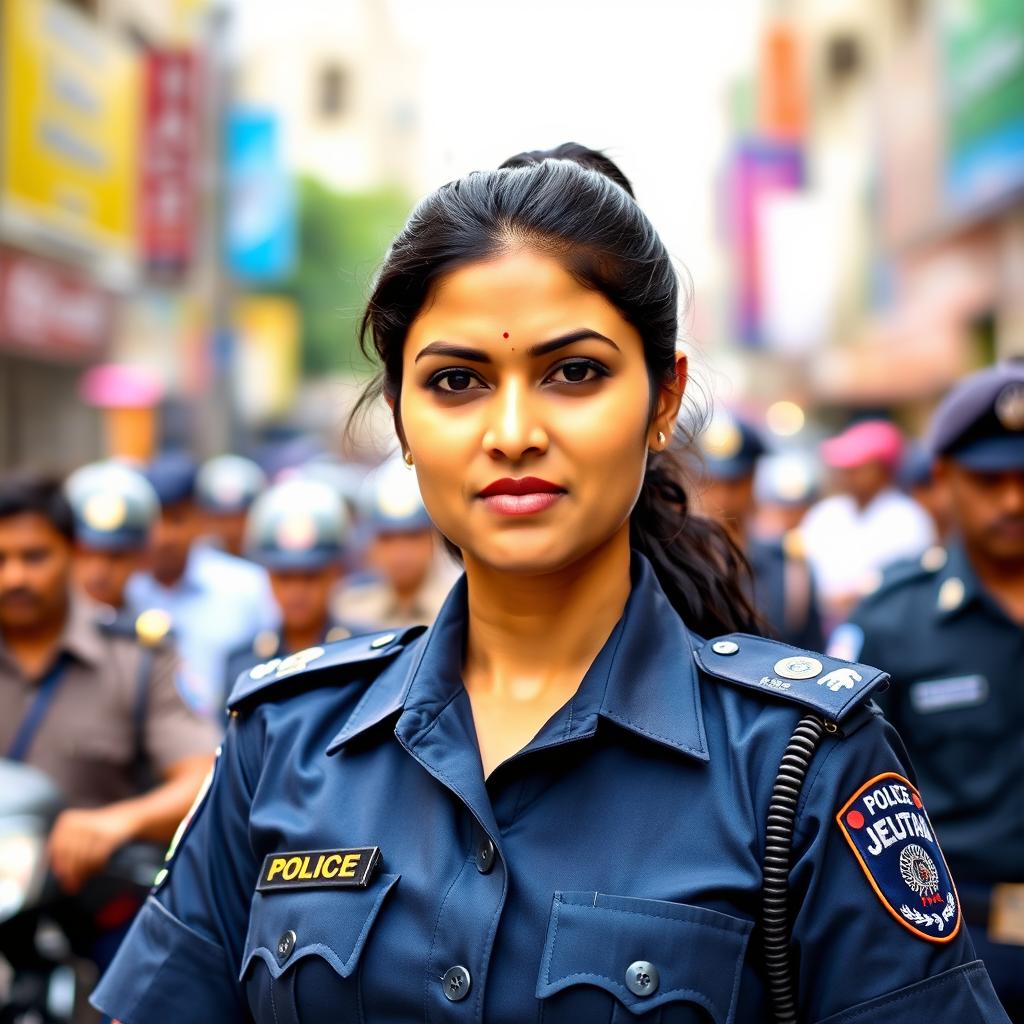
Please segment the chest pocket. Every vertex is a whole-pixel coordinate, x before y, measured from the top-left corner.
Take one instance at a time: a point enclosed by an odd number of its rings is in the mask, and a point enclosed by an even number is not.
[[[678,903],[583,892],[555,892],[536,992],[542,1003],[541,1019],[548,1023],[582,1021],[616,1024],[732,1024],[740,976],[752,923],[704,908]]]
[[[383,902],[401,876],[381,874],[366,889],[315,889],[281,890],[254,894],[239,980],[244,984],[248,1005],[256,1021],[277,1024],[296,1024],[300,1021],[335,1020],[349,1022],[361,1021],[357,967],[368,937]]]

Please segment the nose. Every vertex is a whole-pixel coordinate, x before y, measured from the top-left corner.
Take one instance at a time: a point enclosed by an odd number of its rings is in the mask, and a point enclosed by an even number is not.
[[[502,384],[490,406],[491,420],[482,438],[482,444],[492,458],[504,458],[510,461],[519,461],[529,454],[539,455],[547,451],[549,440],[538,414],[538,400],[527,382],[512,378]]]

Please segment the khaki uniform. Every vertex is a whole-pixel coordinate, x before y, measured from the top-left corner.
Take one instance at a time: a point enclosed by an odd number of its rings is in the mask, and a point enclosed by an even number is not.
[[[71,807],[97,807],[138,795],[140,788],[138,756],[140,749],[150,770],[160,779],[171,765],[189,756],[213,752],[217,741],[214,728],[187,708],[176,690],[176,656],[171,646],[160,644],[149,650],[136,639],[105,629],[100,607],[78,595],[71,600],[68,618],[58,649],[68,658],[56,692],[23,760],[43,771],[59,786]],[[0,756],[6,756],[33,701],[40,681],[27,679],[0,640]],[[140,673],[151,658],[142,737],[137,736],[136,717]]]
[[[410,606],[400,606],[392,586],[385,582],[372,582],[353,585],[343,588],[332,603],[334,617],[348,624],[355,624],[369,630],[384,629],[399,629],[415,625],[429,625],[433,622],[459,573],[458,569],[450,564],[437,562],[432,568]]]

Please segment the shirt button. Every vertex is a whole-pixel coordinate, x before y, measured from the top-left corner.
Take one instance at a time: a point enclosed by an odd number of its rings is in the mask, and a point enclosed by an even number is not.
[[[492,868],[495,861],[496,849],[494,843],[487,837],[481,844],[478,849],[476,859],[476,865],[480,874],[487,874]]]
[[[471,978],[468,969],[460,965],[451,967],[444,975],[442,981],[444,995],[449,1001],[456,1002],[463,1000],[469,993],[471,985]]]
[[[288,930],[281,935],[276,946],[276,951],[278,958],[282,962],[286,960],[294,948],[296,941],[296,934],[293,930]]]
[[[628,990],[641,998],[652,995],[657,991],[660,979],[658,970],[652,963],[644,961],[636,961],[627,968],[625,980]]]

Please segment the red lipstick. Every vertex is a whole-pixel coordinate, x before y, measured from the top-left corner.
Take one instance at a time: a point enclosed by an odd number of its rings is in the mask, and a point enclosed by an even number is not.
[[[478,496],[483,499],[489,510],[500,515],[533,515],[545,510],[555,504],[566,491],[563,487],[536,477],[503,478],[493,482],[481,491]]]

